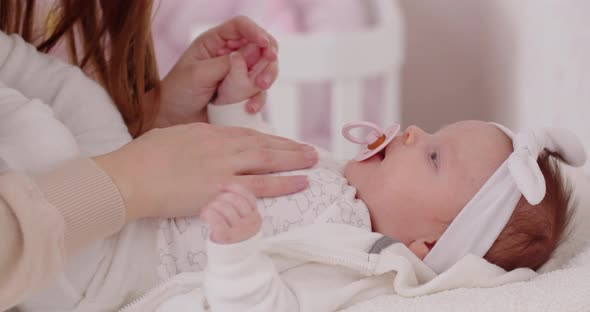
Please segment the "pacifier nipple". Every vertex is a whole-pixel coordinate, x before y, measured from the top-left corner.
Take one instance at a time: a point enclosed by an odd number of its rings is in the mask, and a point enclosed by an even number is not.
[[[399,125],[394,125],[385,131],[383,131],[375,124],[366,121],[350,122],[342,127],[342,135],[348,140],[357,144],[363,145],[364,147],[353,160],[362,161],[367,159],[381,151],[381,150],[387,146],[399,131],[400,127]],[[357,128],[367,128],[371,131],[363,138],[359,138],[351,134],[351,130]]]

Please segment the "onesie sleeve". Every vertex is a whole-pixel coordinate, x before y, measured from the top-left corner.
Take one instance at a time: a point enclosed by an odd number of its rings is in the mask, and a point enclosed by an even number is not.
[[[293,292],[281,278],[271,258],[262,252],[262,235],[260,231],[257,235],[246,241],[234,244],[215,244],[209,240],[207,244],[208,261],[205,273],[205,287],[206,297],[212,311],[220,312],[229,311],[235,311],[248,312],[252,311],[265,312],[283,311],[290,312],[299,311],[299,305]]]

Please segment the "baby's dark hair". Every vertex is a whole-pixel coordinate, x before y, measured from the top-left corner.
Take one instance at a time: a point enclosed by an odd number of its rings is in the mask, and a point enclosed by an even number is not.
[[[553,252],[565,237],[576,204],[572,199],[571,186],[562,174],[560,166],[560,155],[544,152],[539,156],[538,163],[545,179],[546,194],[543,200],[538,204],[533,206],[522,197],[518,203],[511,217],[495,242],[486,254],[485,259],[509,271],[518,268],[530,268],[536,271],[549,259]]]

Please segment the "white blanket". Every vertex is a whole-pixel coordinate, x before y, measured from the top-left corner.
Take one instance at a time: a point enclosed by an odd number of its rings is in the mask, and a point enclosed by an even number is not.
[[[422,285],[416,285],[416,278],[421,281],[420,266],[415,264],[411,266],[397,266],[398,275],[393,288],[402,295],[385,295],[357,304],[344,312],[439,311],[590,311],[590,247],[587,243],[590,236],[590,195],[590,180],[580,172],[569,172],[569,176],[575,177],[573,183],[576,187],[575,197],[579,203],[571,233],[556,251],[551,260],[539,271],[539,275],[532,275],[521,269],[508,273],[476,257],[466,257],[444,274]],[[194,275],[181,278],[185,282],[177,283],[172,287],[163,287],[167,291],[152,293],[150,306],[157,302],[161,304],[157,311],[195,311],[204,298]],[[130,311],[146,311],[146,305],[134,306]],[[170,292],[175,294],[170,298]]]
[[[537,312],[548,311],[590,311],[590,247],[588,243],[590,239],[590,180],[580,172],[568,172],[568,176],[572,177],[572,183],[575,187],[575,193],[578,204],[571,233],[557,250],[552,258],[539,272],[544,273],[531,280],[524,282],[513,283],[493,288],[478,288],[449,290],[431,295],[412,298],[407,298],[397,295],[382,296],[359,304],[344,311],[349,312],[356,312],[451,311],[455,312],[492,311],[533,311]]]
[[[304,267],[315,265],[313,264],[299,265],[299,260],[308,261],[312,259],[329,262],[335,259],[340,265],[356,268],[365,272],[363,284],[372,285],[380,290],[379,293],[399,293],[407,297],[421,296],[459,287],[490,287],[529,280],[537,275],[529,269],[520,269],[508,272],[476,256],[466,256],[446,272],[437,276],[404,246],[400,244],[393,245],[378,256],[368,258],[365,253],[355,252],[351,249],[331,250],[319,240],[307,246],[297,237],[303,237],[308,240],[308,236],[321,237],[321,231],[332,225],[321,225],[317,227],[310,226],[304,231],[293,231],[286,235],[275,248],[270,247],[267,251],[273,254],[276,260],[281,257],[286,256],[296,262],[290,270],[301,269],[296,275],[303,279],[309,279],[309,274],[305,273]],[[196,273],[182,273],[154,289],[141,299],[124,308],[121,312],[149,311],[164,312],[201,312],[210,311],[206,306],[203,288],[204,277],[202,272]],[[352,297],[340,298],[336,297],[322,298],[322,291],[318,289],[319,297],[313,300],[326,300],[342,304],[352,301],[358,294],[354,292],[348,292]],[[334,272],[340,274],[353,274],[349,271],[334,268]],[[343,231],[343,236],[349,241],[355,234]],[[349,263],[342,262],[342,255],[348,255]],[[379,275],[391,271],[398,273],[394,275]],[[309,301],[308,308],[301,311],[322,311],[315,309],[309,309]],[[357,245],[366,239],[362,238],[353,244]],[[330,233],[338,234],[334,229],[330,229]],[[310,300],[312,296],[304,297],[305,300]],[[247,311],[259,311],[255,309]]]
[[[458,312],[513,311],[533,311],[537,312],[548,311],[587,311],[590,306],[590,249],[578,255],[566,268],[543,274],[530,281],[513,283],[493,288],[463,288],[437,293],[432,295],[410,298],[394,295],[378,297],[374,299],[357,305],[341,312],[381,312],[454,311]],[[178,297],[161,306],[157,311],[197,311],[198,302],[204,299],[197,289],[182,296]]]

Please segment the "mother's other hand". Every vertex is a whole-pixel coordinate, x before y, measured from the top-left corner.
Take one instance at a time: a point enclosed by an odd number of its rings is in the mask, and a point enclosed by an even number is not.
[[[127,207],[129,220],[145,217],[171,217],[197,215],[205,204],[220,192],[223,186],[233,182],[243,185],[259,197],[269,197],[289,194],[305,189],[307,185],[307,178],[303,176],[280,176],[258,175],[266,173],[307,168],[313,166],[317,161],[317,153],[313,148],[279,137],[268,135],[246,128],[219,127],[203,123],[196,123],[153,130],[140,137],[117,151],[95,158],[96,162],[109,174],[121,191]]]

